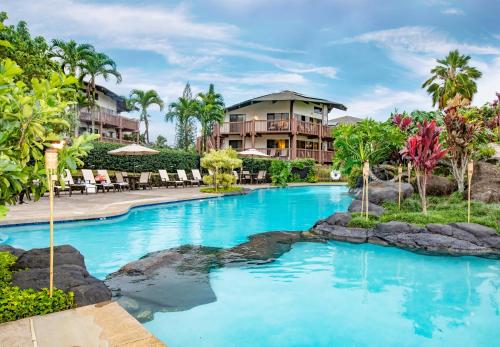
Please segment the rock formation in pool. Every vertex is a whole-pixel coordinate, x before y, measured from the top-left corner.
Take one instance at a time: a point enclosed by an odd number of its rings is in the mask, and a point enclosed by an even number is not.
[[[150,253],[138,260],[127,264],[117,271],[107,276],[106,284],[113,292],[113,296],[124,308],[141,322],[152,320],[155,312],[187,310],[196,306],[211,303],[217,299],[210,285],[209,274],[211,269],[229,266],[237,266],[266,263],[274,260],[290,250],[294,242],[314,239],[308,233],[294,232],[267,232],[251,236],[247,242],[228,249],[188,245]]]
[[[82,306],[106,301],[111,299],[111,292],[102,281],[90,275],[86,268],[83,255],[76,249],[70,245],[54,246],[54,286],[66,292],[71,290],[75,294],[74,298],[77,306]],[[33,249],[26,251],[8,246],[0,246],[0,251],[10,252],[18,258],[13,268],[19,271],[13,272],[12,284],[23,289],[32,288],[36,290],[49,287],[49,248],[45,248]]]

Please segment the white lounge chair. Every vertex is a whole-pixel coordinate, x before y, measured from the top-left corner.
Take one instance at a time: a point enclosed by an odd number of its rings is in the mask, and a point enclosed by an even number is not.
[[[193,169],[191,170],[193,178],[193,179],[198,181],[201,183],[199,184],[204,184],[203,179],[199,170],[197,169]]]
[[[138,184],[138,188],[139,188],[143,187],[144,189],[148,188],[152,189],[151,178],[151,172],[141,172],[141,173]]]
[[[130,186],[128,182],[125,181],[124,177],[122,172],[115,171],[116,185],[118,185],[119,189],[123,190],[126,189],[130,190]]]
[[[178,168],[177,172],[179,179],[180,180],[186,183],[189,183],[192,187],[194,183],[195,185],[196,183],[199,187],[200,186],[200,182],[198,180],[194,180],[188,179],[187,175],[185,171],[186,170],[179,170]]]
[[[110,188],[111,186],[113,187],[113,191],[120,190],[121,188],[119,184],[117,183],[113,183],[110,178],[109,174],[107,170],[99,169],[101,170],[97,170],[98,175],[103,176],[105,179],[105,184],[109,186]]]
[[[92,185],[96,187],[96,191],[97,193],[100,188],[101,190],[102,188],[103,194],[107,188],[108,192],[110,188],[114,188],[113,184],[110,185],[106,183],[97,183],[95,180],[92,170],[88,169],[81,169],[82,173],[85,183],[88,184]]]
[[[169,176],[166,170],[158,170],[159,172],[160,177],[162,185],[164,183],[167,189],[169,185],[175,186],[173,187],[177,188],[177,186],[184,186],[184,182],[183,182],[179,180],[170,180]]]

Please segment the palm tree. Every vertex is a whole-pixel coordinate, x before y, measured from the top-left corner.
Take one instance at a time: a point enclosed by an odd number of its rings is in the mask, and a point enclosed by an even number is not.
[[[477,92],[477,86],[475,80],[481,77],[482,73],[474,67],[468,65],[471,56],[461,55],[457,49],[449,53],[444,59],[436,60],[439,64],[431,70],[432,75],[428,80],[423,83],[422,88],[427,88],[427,92],[432,95],[433,102],[433,106],[438,104],[439,109],[443,109],[447,106],[447,101],[454,98],[458,94],[472,102],[473,95]]]
[[[144,121],[145,127],[145,139],[148,144],[149,142],[149,120],[150,116],[147,112],[148,108],[153,105],[158,105],[161,111],[163,111],[164,105],[163,101],[155,90],[150,90],[146,91],[135,89],[131,91],[129,99],[130,101],[130,105],[134,108],[140,110],[140,121]]]
[[[76,76],[78,67],[79,69],[86,59],[95,53],[95,50],[93,46],[89,44],[79,44],[73,40],[65,41],[57,39],[53,39],[52,42],[50,56],[54,58],[58,58],[61,65],[62,71],[66,74],[71,74]]]
[[[221,94],[215,92],[214,84],[210,84],[209,89],[207,93],[199,93],[198,96],[199,99],[197,103],[197,117],[201,125],[201,134],[202,138],[201,145],[201,153],[205,152],[207,148],[207,138],[212,132],[214,123],[223,123],[225,112],[225,107],[223,98]]]
[[[80,80],[83,81],[87,78],[85,90],[86,90],[86,96],[89,110],[95,107],[96,78],[100,76],[107,80],[112,76],[114,76],[118,84],[122,81],[121,74],[116,70],[116,63],[105,54],[97,52],[93,52],[93,54],[89,55],[82,63],[80,67],[81,71]],[[92,133],[95,133],[95,121],[92,115]]]
[[[177,129],[176,134],[178,147],[187,150],[194,141],[194,131],[195,129],[193,121],[195,118],[197,107],[197,102],[192,96],[189,82],[185,88],[182,97],[179,97],[177,101],[170,103],[169,110],[165,116],[165,120],[168,122],[176,121],[176,127]]]

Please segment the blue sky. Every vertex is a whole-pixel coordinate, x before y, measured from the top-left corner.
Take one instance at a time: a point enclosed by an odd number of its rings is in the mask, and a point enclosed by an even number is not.
[[[287,89],[344,103],[348,108],[347,112],[332,112],[331,116],[348,115],[386,119],[392,110],[431,109],[430,99],[420,87],[437,58],[443,57],[453,48],[472,56],[472,64],[485,74],[478,84],[479,91],[473,103],[480,104],[492,100],[496,91],[500,91],[500,1],[467,1],[425,0],[403,1],[334,0],[238,0],[145,1],[7,0],[2,7],[9,13],[9,23],[26,20],[34,34],[41,34],[49,38],[73,39],[93,44],[116,60],[124,81],[118,85],[110,81],[102,84],[125,96],[133,88],[156,89],[167,103],[179,96],[186,82],[190,82],[194,92],[205,90],[212,81],[228,105],[271,92]],[[161,134],[167,137],[169,144],[174,143],[174,125],[164,122],[161,112],[152,110],[152,137]]]

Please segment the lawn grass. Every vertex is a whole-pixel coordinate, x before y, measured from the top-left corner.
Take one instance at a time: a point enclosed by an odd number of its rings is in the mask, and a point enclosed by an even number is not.
[[[234,186],[232,187],[222,188],[218,188],[216,192],[213,187],[208,187],[202,188],[201,187],[200,192],[205,193],[220,193],[222,194],[227,193],[238,192],[242,190],[244,188],[240,187]]]
[[[444,224],[454,222],[467,222],[467,200],[464,200],[460,194],[457,192],[449,196],[440,197],[434,196],[428,196],[428,214],[426,216],[421,213],[421,207],[419,195],[417,193],[404,201],[399,209],[397,203],[384,203],[385,212],[378,218],[371,215],[367,222],[360,214],[353,214],[353,219],[350,221],[349,226],[358,227],[372,227],[379,222],[399,221],[411,223],[421,226],[431,223],[440,223]],[[471,222],[484,225],[493,228],[500,233],[500,204],[487,204],[477,201],[471,201]]]

